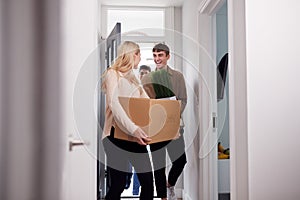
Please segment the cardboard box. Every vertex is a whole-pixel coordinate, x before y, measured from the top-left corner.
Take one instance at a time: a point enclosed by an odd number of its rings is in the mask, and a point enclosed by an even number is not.
[[[177,100],[157,99],[137,98],[119,97],[119,100],[122,106],[129,117],[134,123],[143,129],[148,136],[152,139],[150,143],[154,143],[173,139],[178,137],[180,125],[180,109],[181,103]],[[126,132],[123,128],[116,126],[115,129],[114,137],[120,139],[131,141],[135,141],[133,136]]]

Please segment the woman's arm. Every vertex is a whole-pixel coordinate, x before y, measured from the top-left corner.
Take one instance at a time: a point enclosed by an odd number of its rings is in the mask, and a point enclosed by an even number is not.
[[[118,98],[119,96],[118,80],[118,76],[116,72],[112,70],[107,71],[106,79],[106,83],[105,81],[106,87],[107,103],[112,112],[112,113],[117,124],[121,125],[123,127],[131,134],[136,137],[136,142],[142,145],[147,145],[147,142],[150,142],[151,140],[144,132],[141,128],[134,124],[125,111],[121,105]]]
[[[138,128],[131,120],[126,113],[120,103],[118,97],[119,97],[118,78],[117,72],[113,70],[108,70],[107,74],[106,75],[106,82],[105,80],[106,88],[107,102],[106,102],[108,106],[111,110],[113,115],[116,122],[116,123],[120,123],[122,127],[125,127],[130,134],[133,134]]]

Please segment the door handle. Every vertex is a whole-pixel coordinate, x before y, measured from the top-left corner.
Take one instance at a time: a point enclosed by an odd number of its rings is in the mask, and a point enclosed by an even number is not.
[[[69,142],[69,151],[72,151],[74,146],[78,146],[89,145],[89,143],[81,140],[72,140],[70,141]]]

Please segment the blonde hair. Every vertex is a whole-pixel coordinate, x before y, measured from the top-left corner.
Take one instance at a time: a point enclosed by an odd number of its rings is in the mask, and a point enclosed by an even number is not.
[[[115,70],[116,72],[120,72],[125,74],[124,77],[134,84],[139,87],[140,92],[142,91],[139,85],[139,82],[132,70],[134,66],[135,62],[134,55],[136,55],[141,52],[140,51],[139,45],[131,41],[125,41],[118,47],[117,56],[117,57],[114,63],[104,72],[103,77],[104,75],[104,80],[102,83],[102,89],[106,90],[105,85],[105,76],[108,70]]]

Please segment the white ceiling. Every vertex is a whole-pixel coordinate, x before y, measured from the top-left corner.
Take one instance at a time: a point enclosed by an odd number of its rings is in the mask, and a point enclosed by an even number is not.
[[[140,6],[155,7],[159,7],[176,6],[180,6],[182,5],[184,0],[98,0],[100,1],[102,5],[106,5],[121,6]]]

